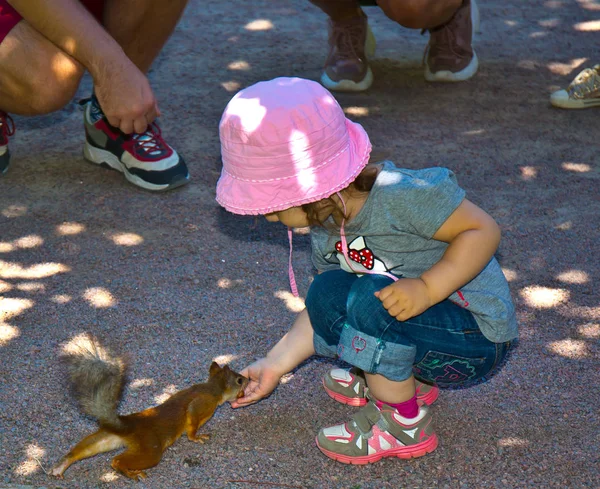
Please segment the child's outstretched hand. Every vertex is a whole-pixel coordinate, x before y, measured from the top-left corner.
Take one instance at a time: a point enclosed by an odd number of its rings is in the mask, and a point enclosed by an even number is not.
[[[240,373],[249,378],[249,382],[245,389],[244,396],[231,403],[232,408],[243,407],[254,403],[267,396],[276,388],[282,376],[276,369],[270,360],[266,358],[261,358],[244,369]]]
[[[433,305],[427,286],[422,279],[402,278],[377,292],[374,295],[380,299],[383,305],[390,315],[400,321],[404,321],[420,314]]]

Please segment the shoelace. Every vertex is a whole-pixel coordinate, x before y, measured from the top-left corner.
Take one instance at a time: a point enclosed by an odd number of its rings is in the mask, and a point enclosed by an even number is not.
[[[130,136],[136,142],[136,146],[143,151],[152,156],[159,155],[167,150],[167,145],[162,137],[162,133],[160,127],[156,122],[152,122],[144,133],[140,134],[135,133]]]
[[[162,132],[157,122],[155,121],[149,125],[144,133],[139,134],[135,133],[128,135],[122,133],[125,139],[133,139],[136,143],[136,147],[151,156],[159,155],[167,150],[167,145],[162,136]],[[79,100],[79,105],[85,107],[88,103],[92,103],[92,99],[90,97]],[[102,116],[110,126],[103,113]],[[122,132],[117,128],[113,128],[117,131]]]
[[[340,57],[345,59],[350,58],[354,58],[363,59],[364,56],[359,56],[358,52],[360,51],[360,38],[365,30],[364,26],[358,24],[340,25],[337,26],[333,24],[331,35],[331,48],[328,58],[330,58],[336,48]]]
[[[7,113],[0,111],[0,141],[6,140],[7,142],[9,136],[13,136],[16,130],[15,125],[13,120]]]
[[[435,35],[437,42],[434,44],[439,52],[446,52],[456,57],[461,56],[454,49],[455,39],[455,35],[452,29],[448,28],[449,23],[435,31],[429,30],[430,34],[430,39],[424,51],[422,59],[422,65],[425,65],[425,61],[432,44],[432,39]],[[422,35],[428,30],[424,28],[421,32]]]
[[[440,27],[433,29],[421,29],[421,35],[428,31],[430,32],[430,38],[423,55],[422,64],[425,65],[425,60],[431,46],[433,37],[437,39],[436,46],[439,52],[446,52],[456,57],[461,55],[454,50],[454,46],[456,43],[456,36],[454,32],[454,29],[450,28],[451,24],[455,23],[463,13],[462,6],[447,23]]]
[[[567,89],[568,93],[575,98],[583,98],[594,91],[600,89],[600,65],[597,65],[592,68],[586,69],[579,73]]]

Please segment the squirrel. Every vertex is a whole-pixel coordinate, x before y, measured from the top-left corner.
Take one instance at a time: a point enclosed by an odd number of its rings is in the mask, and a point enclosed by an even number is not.
[[[99,421],[99,430],[84,438],[51,469],[50,475],[61,478],[68,467],[75,462],[102,453],[125,447],[125,451],[113,458],[111,465],[115,470],[136,481],[146,477],[145,469],[151,468],[159,463],[165,450],[170,446],[185,432],[191,441],[201,443],[210,438],[208,434],[197,434],[198,429],[210,419],[219,405],[243,396],[248,379],[232,370],[226,365],[222,367],[214,361],[210,366],[208,380],[204,383],[197,384],[176,393],[160,405],[130,415],[118,415],[117,409],[124,386],[127,367],[124,360],[113,356],[92,337],[88,336],[78,337],[79,343],[71,346],[66,357],[71,381],[83,412]]]

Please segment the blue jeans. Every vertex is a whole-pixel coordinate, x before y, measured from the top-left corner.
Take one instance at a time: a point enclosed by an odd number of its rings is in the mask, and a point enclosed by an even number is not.
[[[511,343],[493,343],[482,334],[471,312],[448,300],[438,303],[419,315],[404,321],[398,321],[388,313],[374,293],[392,283],[391,279],[381,275],[365,275],[360,277],[342,270],[334,270],[317,275],[309,289],[306,300],[306,305],[314,333],[314,346],[317,354],[332,357],[336,357],[369,373],[380,374],[393,381],[404,381],[413,374],[420,380],[444,387],[468,385],[490,375],[506,356]]]

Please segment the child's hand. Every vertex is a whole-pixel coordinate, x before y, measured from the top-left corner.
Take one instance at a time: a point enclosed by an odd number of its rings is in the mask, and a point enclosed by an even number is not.
[[[386,287],[375,293],[391,316],[395,317],[398,321],[404,321],[412,317],[419,315],[433,305],[427,286],[423,280],[419,279],[403,278]]]
[[[249,378],[249,382],[245,389],[244,396],[231,403],[232,408],[243,407],[254,403],[267,396],[276,388],[282,375],[275,368],[271,361],[267,358],[263,358],[258,360],[240,372],[243,375]]]

